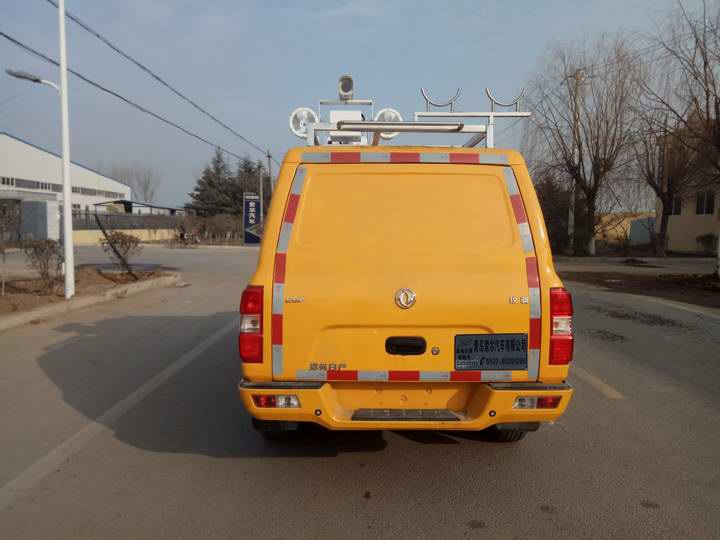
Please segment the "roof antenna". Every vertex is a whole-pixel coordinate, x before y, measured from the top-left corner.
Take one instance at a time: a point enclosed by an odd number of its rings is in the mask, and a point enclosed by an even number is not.
[[[525,88],[523,88],[520,94],[513,100],[508,103],[501,102],[495,98],[486,86],[485,92],[491,102],[491,111],[494,112],[496,111],[496,106],[499,106],[505,108],[515,107],[515,111],[518,112],[520,109],[521,103],[525,93]]]
[[[462,91],[462,88],[458,88],[454,96],[453,96],[445,102],[442,103],[434,101],[429,97],[426,90],[421,87],[421,93],[426,102],[426,111],[430,112],[431,105],[438,108],[443,107],[450,106],[450,112],[454,112],[454,106]]]

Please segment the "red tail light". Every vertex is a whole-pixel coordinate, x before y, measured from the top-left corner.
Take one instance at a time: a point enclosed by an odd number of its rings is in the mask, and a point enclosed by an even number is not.
[[[557,408],[561,400],[561,396],[537,396],[536,408],[541,409],[553,409]]]
[[[238,343],[239,349],[239,354],[242,361],[246,363],[263,363],[263,325],[262,321],[263,305],[263,286],[258,286],[250,285],[242,293],[240,305],[240,323]]]
[[[549,363],[555,365],[566,365],[572,360],[574,343],[572,320],[573,309],[572,302],[572,298],[569,292],[563,288],[550,288],[551,329]]]

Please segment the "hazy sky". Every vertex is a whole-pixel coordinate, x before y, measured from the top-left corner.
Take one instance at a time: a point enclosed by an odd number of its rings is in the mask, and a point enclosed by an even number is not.
[[[669,0],[507,0],[382,2],[371,0],[324,2],[317,1],[167,0],[66,0],[66,8],[244,135],[280,158],[287,148],[303,143],[288,131],[288,114],[301,104],[315,108],[319,98],[336,98],[336,77],[347,72],[355,77],[355,97],[375,99],[376,109],[391,105],[407,118],[425,106],[418,89],[423,85],[439,100],[452,95],[457,87],[463,87],[459,110],[487,110],[484,86],[489,86],[501,100],[515,96],[545,48],[555,41],[587,39],[600,33],[621,30],[638,33],[651,30],[673,3]],[[185,202],[199,172],[212,154],[211,148],[70,77],[71,152],[73,160],[88,166],[137,163],[156,167],[163,176],[157,202],[175,205]],[[254,150],[198,112],[73,23],[67,21],[69,65],[85,75],[238,154],[260,158]],[[58,70],[0,38],[0,129],[57,152],[59,148],[59,106],[51,89],[15,80],[3,74],[7,67],[30,71],[56,81]],[[0,0],[0,30],[57,59],[57,11],[44,0]],[[498,146],[516,144],[512,129],[496,142]]]

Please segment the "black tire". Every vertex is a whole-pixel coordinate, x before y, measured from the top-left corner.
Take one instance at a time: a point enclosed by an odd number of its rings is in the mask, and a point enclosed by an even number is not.
[[[524,438],[527,432],[519,430],[500,430],[494,427],[494,426],[486,430],[489,439],[495,442],[507,443],[511,442],[515,442],[519,441]]]
[[[275,442],[288,440],[293,433],[297,430],[297,425],[294,423],[278,421],[259,420],[255,418],[252,418],[252,422],[253,428],[259,432],[262,437],[269,441],[275,441]]]
[[[276,442],[283,442],[288,440],[290,436],[290,432],[284,431],[277,429],[263,429],[261,430],[257,430],[263,438],[269,441]]]

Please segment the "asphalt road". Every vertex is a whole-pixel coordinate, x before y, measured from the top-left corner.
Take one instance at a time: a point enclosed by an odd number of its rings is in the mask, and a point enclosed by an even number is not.
[[[578,339],[571,382],[577,390],[566,416],[515,444],[492,444],[475,435],[428,432],[328,432],[311,428],[289,443],[272,445],[255,434],[233,391],[239,374],[235,333],[239,294],[253,268],[257,252],[249,249],[178,251],[147,247],[142,258],[180,268],[189,287],[156,290],[0,334],[0,537],[5,538],[385,538],[523,537],[528,538],[720,538],[720,313],[574,285]],[[95,249],[80,249],[79,262],[101,261],[103,256]]]

